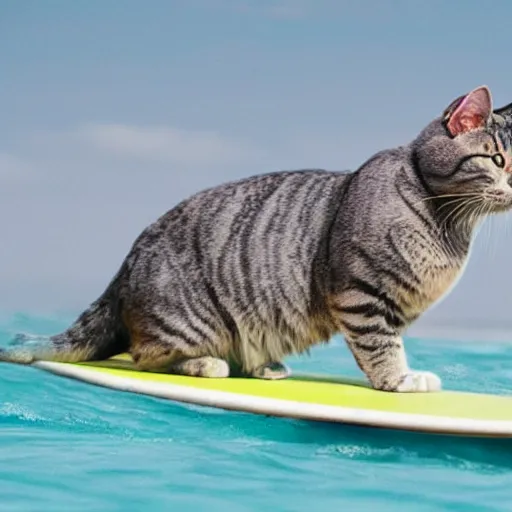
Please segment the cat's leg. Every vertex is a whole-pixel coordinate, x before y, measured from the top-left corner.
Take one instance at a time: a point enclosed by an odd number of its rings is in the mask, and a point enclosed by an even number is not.
[[[228,377],[230,372],[228,363],[222,359],[210,356],[188,356],[180,350],[176,349],[160,340],[152,340],[146,339],[144,343],[138,344],[132,348],[131,352],[133,360],[137,368],[142,371],[164,372],[173,374],[202,377],[211,378],[221,378]]]
[[[401,334],[407,324],[403,310],[399,303],[371,285],[361,281],[354,287],[340,294],[331,297],[330,304],[331,316],[335,323],[335,327],[342,333],[358,364],[367,377],[374,389],[396,392],[433,392],[441,389],[441,379],[433,373],[425,371],[416,371],[409,368]]]
[[[346,336],[347,342],[358,364],[369,380],[373,388],[384,391],[405,392],[432,392],[441,390],[441,379],[432,372],[411,370],[408,365],[402,338],[395,334],[382,332],[378,334],[369,332],[358,335],[351,333]],[[371,325],[366,328],[371,331]]]
[[[283,349],[282,338],[262,329],[258,330],[242,329],[242,334],[238,342],[233,348],[235,349],[233,369],[235,373],[242,377],[266,380],[278,380],[288,378],[291,374],[291,369],[280,360],[288,354]]]
[[[228,377],[230,372],[229,365],[225,360],[205,354],[205,347],[212,345],[204,343],[207,340],[198,340],[193,343],[184,336],[180,336],[178,332],[159,332],[159,327],[146,325],[144,329],[133,329],[131,333],[131,355],[136,367],[142,371],[163,372],[191,376],[214,378],[221,378]]]

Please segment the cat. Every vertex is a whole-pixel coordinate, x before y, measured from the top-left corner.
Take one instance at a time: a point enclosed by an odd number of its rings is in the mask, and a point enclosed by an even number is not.
[[[463,271],[477,226],[487,215],[512,209],[512,104],[494,111],[490,89],[483,85],[452,101],[442,114],[429,123],[409,144],[379,152],[354,171],[296,170],[257,175],[203,190],[176,205],[140,234],[104,293],[65,331],[38,343],[19,343],[0,352],[1,360],[25,364],[42,359],[69,362],[105,359],[126,351],[130,352],[137,369],[213,378],[241,375],[265,379],[285,379],[291,371],[282,361],[288,355],[306,352],[316,344],[328,342],[334,334],[342,334],[360,368],[374,389],[392,392],[433,392],[441,389],[441,380],[434,372],[410,370],[401,336],[407,327],[454,286]]]

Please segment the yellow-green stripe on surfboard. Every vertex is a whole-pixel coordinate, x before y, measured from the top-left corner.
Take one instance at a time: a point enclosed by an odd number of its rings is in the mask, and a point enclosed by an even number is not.
[[[326,376],[295,376],[285,380],[273,381],[240,378],[210,379],[136,371],[129,357],[124,355],[101,362],[75,364],[70,366],[84,366],[89,370],[114,377],[123,377],[138,381],[184,386],[200,390],[219,391],[248,396],[291,401],[307,404],[337,406],[392,413],[417,414],[438,417],[494,421],[512,421],[512,396],[506,396],[450,391],[443,391],[435,393],[398,394],[375,391],[362,384]]]

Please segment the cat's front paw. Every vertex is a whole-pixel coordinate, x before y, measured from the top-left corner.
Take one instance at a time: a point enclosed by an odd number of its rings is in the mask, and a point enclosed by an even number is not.
[[[435,374],[431,372],[410,371],[403,376],[396,390],[398,392],[408,393],[429,392],[441,391],[441,379]]]

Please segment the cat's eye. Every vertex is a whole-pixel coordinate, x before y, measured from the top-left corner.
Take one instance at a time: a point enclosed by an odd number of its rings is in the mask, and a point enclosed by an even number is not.
[[[503,156],[499,153],[498,153],[494,155],[493,155],[492,159],[496,166],[503,168],[505,165],[505,160]]]

